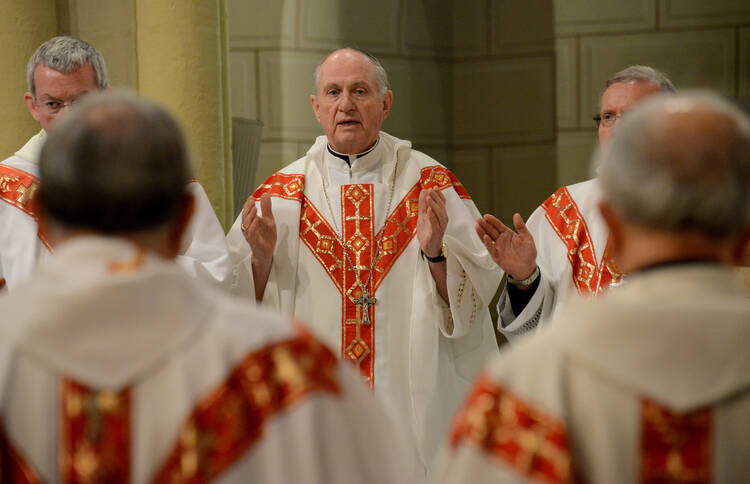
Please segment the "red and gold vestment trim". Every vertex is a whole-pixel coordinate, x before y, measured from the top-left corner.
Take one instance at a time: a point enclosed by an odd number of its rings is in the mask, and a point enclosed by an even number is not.
[[[301,174],[292,174],[276,173],[264,181],[255,191],[252,196],[257,199],[266,193],[273,197],[278,197],[294,201],[301,202],[304,194],[305,180],[305,176]]]
[[[342,237],[346,246],[344,250],[335,231],[308,197],[304,196],[301,202],[300,237],[327,273],[334,284],[342,295],[342,328],[341,357],[353,363],[370,388],[374,388],[375,322],[375,311],[372,305],[367,306],[368,318],[364,321],[362,311],[365,306],[355,304],[354,300],[363,296],[353,269],[348,264],[344,251],[348,251],[349,258],[358,268],[361,282],[367,286],[367,293],[373,296],[393,265],[409,244],[416,232],[419,195],[421,190],[436,187],[442,190],[453,188],[462,199],[470,199],[467,191],[450,171],[440,165],[422,168],[420,179],[407,193],[391,213],[378,233],[374,233],[374,211],[373,188],[371,184],[341,185]],[[376,265],[370,278],[370,269],[374,260]],[[375,247],[380,240],[380,248]]]
[[[39,187],[39,180],[32,175],[26,172],[0,163],[0,200],[14,206],[30,216],[38,223],[38,215],[35,210],[34,201],[35,194]],[[38,236],[41,242],[51,251],[51,247],[42,233],[38,231]]]
[[[573,281],[580,295],[595,295],[606,290],[610,285],[619,282],[622,276],[616,268],[610,254],[609,239],[600,266],[598,262],[592,239],[586,222],[579,208],[565,186],[558,190],[542,204],[546,218],[567,249],[567,256],[572,268]]]
[[[154,476],[154,482],[168,482],[191,483],[206,482],[216,477],[243,456],[247,450],[261,438],[266,424],[276,414],[289,410],[310,394],[322,392],[339,395],[340,389],[336,373],[337,360],[334,354],[305,332],[294,338],[269,345],[246,356],[221,385],[199,403],[180,431],[179,439],[160,471]]]
[[[63,483],[89,483],[93,482],[130,483],[131,451],[131,393],[129,388],[119,392],[105,390],[101,391],[92,390],[76,382],[65,379],[61,381],[61,439],[59,464]]]
[[[641,446],[640,483],[653,484],[669,482],[698,484],[711,482],[712,409],[704,409],[683,413],[675,413],[650,400],[642,400],[641,405]]]
[[[4,428],[0,424],[0,482],[5,483],[34,484],[41,483],[41,479],[35,471],[7,438]]]
[[[534,408],[509,392],[486,375],[482,375],[473,388],[463,408],[456,417],[450,436],[450,447],[455,450],[459,445],[469,445],[502,462],[519,473],[535,481],[547,483],[568,483],[574,481],[572,474],[569,448],[564,423]]]

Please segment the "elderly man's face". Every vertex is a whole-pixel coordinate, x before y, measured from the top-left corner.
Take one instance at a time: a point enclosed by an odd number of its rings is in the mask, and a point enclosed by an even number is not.
[[[91,64],[85,64],[78,69],[67,73],[63,73],[42,65],[38,65],[34,72],[36,99],[28,92],[23,95],[31,116],[39,123],[45,131],[49,131],[57,120],[66,112],[68,107],[87,93],[98,91],[95,72]]]
[[[341,50],[329,56],[321,66],[316,95],[311,96],[311,102],[317,119],[326,134],[329,143],[334,150],[341,153],[352,154],[363,152],[376,142],[380,129],[390,110],[393,94],[389,91],[381,98],[378,92],[373,64],[361,53],[350,50]]]
[[[656,84],[646,81],[629,81],[615,83],[608,87],[602,95],[601,103],[600,116],[611,115],[622,115],[632,108],[638,103],[648,96],[659,92],[659,88]],[[598,131],[600,146],[604,147],[615,130],[619,122],[619,117],[612,126],[607,126],[603,123],[600,123]]]

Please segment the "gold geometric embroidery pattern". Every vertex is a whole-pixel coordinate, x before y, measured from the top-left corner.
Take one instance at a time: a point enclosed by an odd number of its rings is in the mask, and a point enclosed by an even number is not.
[[[546,219],[566,247],[567,256],[572,269],[573,282],[580,294],[585,295],[595,295],[605,290],[610,284],[617,283],[621,277],[620,273],[616,270],[609,256],[609,240],[601,264],[599,264],[588,227],[578,207],[565,186],[558,190],[542,204]]]

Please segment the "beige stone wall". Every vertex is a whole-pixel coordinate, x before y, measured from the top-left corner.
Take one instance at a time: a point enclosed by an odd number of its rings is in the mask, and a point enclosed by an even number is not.
[[[596,131],[591,117],[597,113],[600,90],[608,76],[630,64],[646,64],[667,72],[679,89],[701,87],[713,89],[732,97],[750,97],[750,3],[746,0],[640,0],[636,1],[602,0],[595,2],[584,0],[555,0],[555,29],[558,144],[558,160],[559,184],[573,183],[589,177],[589,159],[596,142]]]
[[[8,75],[0,77],[0,95],[5,96],[6,122],[0,132],[0,147],[4,156],[17,150],[39,127],[28,114],[23,102],[25,88],[25,66],[29,57],[41,43],[58,34],[70,35],[83,39],[98,48],[105,58],[111,87],[133,89],[166,106],[182,125],[196,160],[196,176],[208,193],[218,217],[227,226],[232,222],[231,137],[227,59],[226,0],[197,0],[183,3],[166,0],[39,0],[30,1],[4,0],[0,5],[0,55]]]
[[[0,104],[3,108],[3,121],[0,127],[0,160],[16,152],[32,135],[39,131],[40,127],[30,116],[24,102],[23,96],[27,89],[25,68],[29,58],[40,44],[56,33],[56,19],[55,0],[3,0],[0,4],[0,58],[4,70],[0,78]]]
[[[290,0],[274,2],[229,0],[229,18],[232,115],[262,120],[265,124],[257,177],[259,181],[304,153],[321,130],[315,120],[308,100],[312,89],[311,73],[322,57],[331,50],[347,45],[360,47],[379,57],[388,71],[394,93],[394,106],[383,128],[397,136],[411,140],[415,147],[449,166],[465,184],[482,211],[494,211],[506,218],[516,209],[527,215],[554,186],[556,179],[553,18],[551,0],[520,2],[480,0],[386,0],[378,3],[365,0]]]

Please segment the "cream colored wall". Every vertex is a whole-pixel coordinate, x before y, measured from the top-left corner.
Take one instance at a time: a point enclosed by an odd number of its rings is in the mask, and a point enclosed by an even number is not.
[[[30,116],[24,103],[23,96],[27,89],[25,69],[29,58],[40,44],[56,34],[56,6],[54,0],[3,0],[0,4],[0,57],[3,67],[3,73],[0,77],[0,104],[3,108],[3,121],[0,125],[0,159],[10,156],[16,151],[34,134],[41,128]]]
[[[637,1],[601,0],[594,2],[583,0],[554,0],[557,64],[558,183],[562,185],[589,178],[589,159],[597,138],[591,117],[597,113],[599,93],[606,79],[613,73],[630,64],[647,64],[666,72],[680,89],[703,87],[711,88],[731,97],[750,97],[750,3],[746,0],[641,0]]]
[[[379,57],[389,74],[394,94],[394,106],[383,128],[397,136],[411,140],[416,147],[451,167],[468,188],[481,211],[493,211],[508,219],[514,209],[527,213],[555,186],[555,151],[554,53],[551,0],[517,2],[478,0],[387,0],[379,2],[364,0],[289,0],[274,2],[255,0],[229,0],[229,18],[232,115],[262,120],[265,124],[257,177],[259,181],[303,154],[322,131],[314,119],[309,101],[312,86],[311,73],[319,61],[330,51],[348,44],[362,48]]]
[[[206,190],[220,220],[227,226],[232,222],[231,134],[227,61],[226,0],[198,0],[182,3],[169,0],[81,0],[19,1],[3,0],[0,21],[0,57],[9,75],[0,77],[0,94],[5,100],[7,123],[0,132],[0,142],[4,153],[12,153],[39,128],[29,116],[21,100],[25,87],[24,73],[27,60],[41,43],[58,34],[72,35],[90,43],[101,51],[106,61],[111,87],[133,89],[166,106],[180,122],[196,159],[196,176]]]

